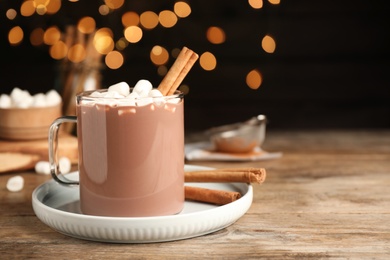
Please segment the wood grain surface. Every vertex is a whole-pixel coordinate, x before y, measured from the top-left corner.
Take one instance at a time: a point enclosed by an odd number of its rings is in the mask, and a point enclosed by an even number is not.
[[[18,141],[12,140],[0,139],[0,173],[5,173],[9,171],[22,170],[29,170],[34,169],[35,163],[42,160],[44,161],[48,161],[48,141],[46,137],[45,139],[41,139],[25,141]],[[70,159],[73,164],[77,164],[78,158],[78,146],[76,137],[65,133],[59,135],[58,156],[65,156]],[[18,157],[30,157],[30,163],[26,164],[25,160],[22,160]],[[8,157],[7,162],[1,161],[1,159],[7,157]]]
[[[254,185],[254,201],[248,212],[234,224],[214,233],[195,238],[171,242],[144,244],[114,244],[85,241],[63,235],[53,230],[41,222],[34,214],[31,204],[31,194],[34,188],[51,178],[30,172],[25,172],[0,175],[0,250],[2,259],[180,259],[205,258],[228,259],[249,259],[268,258],[291,259],[387,259],[390,255],[390,131],[332,131],[298,132],[269,132],[263,147],[269,151],[283,151],[283,158],[268,161],[252,162],[197,162],[195,164],[219,168],[234,167],[263,167],[267,169],[267,178],[262,185]],[[8,192],[5,187],[7,180],[18,173],[25,178],[25,186],[22,191],[14,193]]]

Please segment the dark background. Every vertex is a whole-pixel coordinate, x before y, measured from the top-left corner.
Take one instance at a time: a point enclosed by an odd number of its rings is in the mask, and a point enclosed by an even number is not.
[[[144,38],[138,43],[130,46],[125,50],[126,62],[119,70],[102,69],[102,87],[126,80],[131,85],[141,78],[147,78],[156,86],[161,80],[149,58],[150,49],[158,43],[169,50],[178,47],[187,46],[200,54],[206,51],[212,52],[217,57],[217,69],[205,72],[197,63],[183,82],[191,87],[185,98],[186,127],[190,130],[200,130],[213,126],[245,120],[257,114],[265,114],[269,119],[268,129],[349,129],[353,128],[372,129],[390,128],[390,50],[390,9],[386,1],[351,0],[339,1],[281,0],[280,5],[273,5],[265,1],[262,9],[256,10],[250,7],[247,1],[219,1],[188,1],[193,11],[188,18],[180,19],[177,25],[170,29],[159,28],[144,32]],[[62,13],[48,20],[38,19],[21,19],[10,22],[5,19],[5,12],[8,8],[19,5],[21,1],[0,1],[0,44],[1,56],[0,93],[8,93],[15,87],[29,90],[31,94],[56,88],[57,62],[49,57],[47,49],[32,47],[27,39],[20,46],[10,47],[7,41],[7,31],[15,25],[19,25],[28,32],[36,23],[57,24],[61,26],[75,21],[80,16],[93,15],[92,6],[100,1],[91,0],[79,2],[77,8],[64,1]],[[174,1],[128,1],[119,13],[132,10],[141,13],[147,10],[158,12],[164,9],[173,10]],[[225,30],[226,42],[219,45],[210,44],[205,37],[208,26],[219,26]],[[253,69],[261,70],[264,82],[258,90],[251,90],[245,83],[246,74]],[[276,51],[272,54],[265,53],[261,47],[261,40],[267,33],[276,40]],[[109,25],[114,31],[121,29],[118,15],[113,14],[103,20],[98,20],[98,25]]]

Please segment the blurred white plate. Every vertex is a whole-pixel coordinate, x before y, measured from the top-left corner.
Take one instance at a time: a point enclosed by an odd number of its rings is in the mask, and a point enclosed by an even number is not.
[[[151,217],[106,217],[85,215],[80,212],[79,205],[79,188],[63,186],[51,179],[35,189],[32,196],[32,203],[35,214],[42,222],[60,233],[81,239],[105,242],[122,243],[144,243],[170,241],[190,238],[207,234],[224,228],[232,224],[245,214],[252,204],[253,194],[252,186],[244,183],[192,183],[189,185],[208,188],[235,191],[239,191],[243,196],[238,200],[223,206],[216,206],[210,204],[186,201],[184,208],[181,213],[175,215]],[[196,171],[210,169],[205,167],[186,165],[184,171]],[[73,172],[66,176],[71,179],[78,179],[78,172]]]
[[[253,152],[245,153],[228,153],[216,152],[214,148],[213,144],[207,141],[203,142],[185,144],[185,155],[187,160],[192,161],[255,161],[276,159],[282,157],[282,152],[268,152],[261,149],[260,147],[256,147]]]

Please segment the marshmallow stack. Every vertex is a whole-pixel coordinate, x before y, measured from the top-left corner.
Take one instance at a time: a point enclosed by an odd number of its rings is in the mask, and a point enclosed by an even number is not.
[[[131,90],[130,86],[125,82],[120,82],[110,86],[106,92],[95,91],[91,93],[90,97],[97,98],[105,98],[99,101],[112,106],[120,105],[141,106],[145,106],[153,103],[160,106],[166,102],[171,103],[176,103],[180,102],[180,98],[171,98],[166,100],[161,92],[157,88],[153,88],[152,84],[148,80],[140,79]]]
[[[63,100],[56,90],[51,90],[46,93],[40,93],[32,95],[26,90],[22,90],[16,87],[11,91],[10,95],[4,94],[0,94],[0,108],[23,108],[42,107],[46,107],[59,105]]]

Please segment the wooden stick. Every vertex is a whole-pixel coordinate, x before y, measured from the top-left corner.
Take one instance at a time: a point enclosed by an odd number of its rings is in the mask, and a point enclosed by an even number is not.
[[[190,200],[204,202],[219,205],[224,205],[232,202],[240,198],[241,194],[238,192],[219,190],[215,190],[204,188],[188,186],[185,186],[185,198],[186,200]]]
[[[185,172],[185,181],[188,182],[236,182],[255,183],[259,183],[257,184],[263,183],[266,177],[266,170],[263,168],[224,168],[226,169],[221,169],[201,171],[197,171]]]
[[[198,58],[198,55],[191,50],[186,47],[183,47],[179,54],[174,63],[159,85],[158,90],[165,96],[170,93],[174,93],[177,88],[180,84]]]

